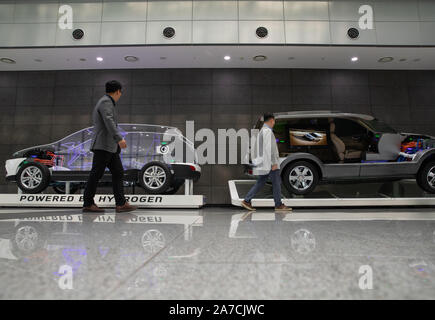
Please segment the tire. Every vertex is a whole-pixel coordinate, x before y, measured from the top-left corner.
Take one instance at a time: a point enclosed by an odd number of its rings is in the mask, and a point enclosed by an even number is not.
[[[154,254],[162,250],[163,250],[167,243],[167,240],[164,234],[159,230],[154,228],[146,230],[142,235],[141,238],[141,244],[144,251],[149,255]]]
[[[146,192],[150,194],[164,194],[172,186],[173,176],[167,165],[161,162],[157,161],[153,161],[148,163],[140,170],[139,177],[139,183]]]
[[[422,167],[420,169],[417,174],[416,180],[421,189],[429,193],[435,194],[435,161],[430,161]]]
[[[29,255],[43,248],[46,242],[43,229],[40,224],[36,223],[23,222],[25,223],[20,223],[15,227],[11,243],[13,253],[19,257],[24,257]]]
[[[52,188],[57,194],[65,194],[65,187],[66,187],[65,183],[58,183],[60,184],[53,185]],[[73,194],[77,192],[79,188],[80,187],[76,184],[70,184],[70,194]]]
[[[290,246],[294,252],[299,255],[306,256],[311,255],[315,252],[316,246],[316,239],[314,234],[308,229],[304,228],[300,228],[293,232],[290,237]]]
[[[297,162],[290,163],[284,170],[282,177],[283,184],[290,193],[298,195],[305,195],[311,193],[317,185],[319,181],[319,173],[317,167],[309,162],[305,161],[295,161]]]
[[[48,186],[50,182],[51,175],[48,167],[37,162],[28,162],[20,167],[17,173],[16,177],[16,181],[18,186],[24,193],[28,193],[32,194],[39,193],[45,190]]]
[[[182,227],[165,226],[157,224],[147,224],[147,228],[141,229],[137,233],[133,233],[133,237],[130,238],[130,242],[132,250],[138,249],[143,252],[147,257],[158,252],[166,247],[166,250],[160,253],[163,255],[170,254],[172,248],[170,244],[172,240],[174,240],[182,229]]]

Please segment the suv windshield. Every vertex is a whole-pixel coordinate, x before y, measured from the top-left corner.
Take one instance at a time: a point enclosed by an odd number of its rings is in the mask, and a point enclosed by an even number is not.
[[[362,122],[368,126],[371,130],[375,132],[386,133],[396,133],[398,132],[387,124],[377,119],[369,120],[365,120],[361,119]]]

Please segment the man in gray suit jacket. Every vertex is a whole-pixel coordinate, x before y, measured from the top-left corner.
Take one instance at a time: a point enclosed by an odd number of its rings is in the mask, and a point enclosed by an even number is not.
[[[98,183],[104,174],[106,167],[109,168],[112,175],[112,183],[116,206],[116,212],[130,212],[138,208],[130,205],[125,199],[123,187],[123,178],[124,172],[122,163],[119,155],[122,149],[124,149],[128,146],[119,131],[117,126],[115,105],[122,95],[122,85],[117,81],[113,80],[106,83],[106,94],[97,103],[93,111],[92,117],[93,121],[93,136],[90,149],[94,154],[92,167],[84,193],[84,199],[83,212],[104,212],[104,209],[99,208],[94,202],[94,198]]]

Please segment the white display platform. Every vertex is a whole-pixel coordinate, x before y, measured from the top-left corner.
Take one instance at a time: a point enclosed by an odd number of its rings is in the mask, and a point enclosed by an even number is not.
[[[0,194],[0,207],[44,207],[48,208],[55,207],[70,208],[83,206],[83,194],[67,194],[63,195],[55,194]],[[140,208],[201,208],[204,204],[204,195],[126,195],[126,199],[130,204],[138,206]],[[94,199],[96,204],[101,207],[105,208],[109,207],[114,208],[115,206],[114,196],[110,194],[104,195],[96,195]]]
[[[435,195],[427,197],[390,197],[386,196],[380,197],[349,197],[315,198],[311,197],[283,198],[281,202],[290,207],[351,207],[353,206],[358,207],[395,206],[435,206]],[[237,185],[253,185],[256,180],[232,180],[228,181],[232,205],[240,207],[243,200],[240,196],[237,189]],[[272,197],[268,198],[256,198],[252,199],[251,203],[253,207],[274,207],[274,201]]]

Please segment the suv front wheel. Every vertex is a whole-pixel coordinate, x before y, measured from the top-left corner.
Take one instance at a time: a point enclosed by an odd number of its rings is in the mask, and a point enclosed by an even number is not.
[[[420,187],[421,188],[427,192],[431,193],[435,193],[435,161],[430,161],[422,167],[419,171],[417,175],[417,182]]]
[[[303,195],[308,194],[313,191],[318,183],[319,179],[319,174],[317,169],[314,165],[309,162],[305,161],[297,161],[292,163],[285,168],[282,177],[283,183],[287,190],[291,193],[298,195]]]

